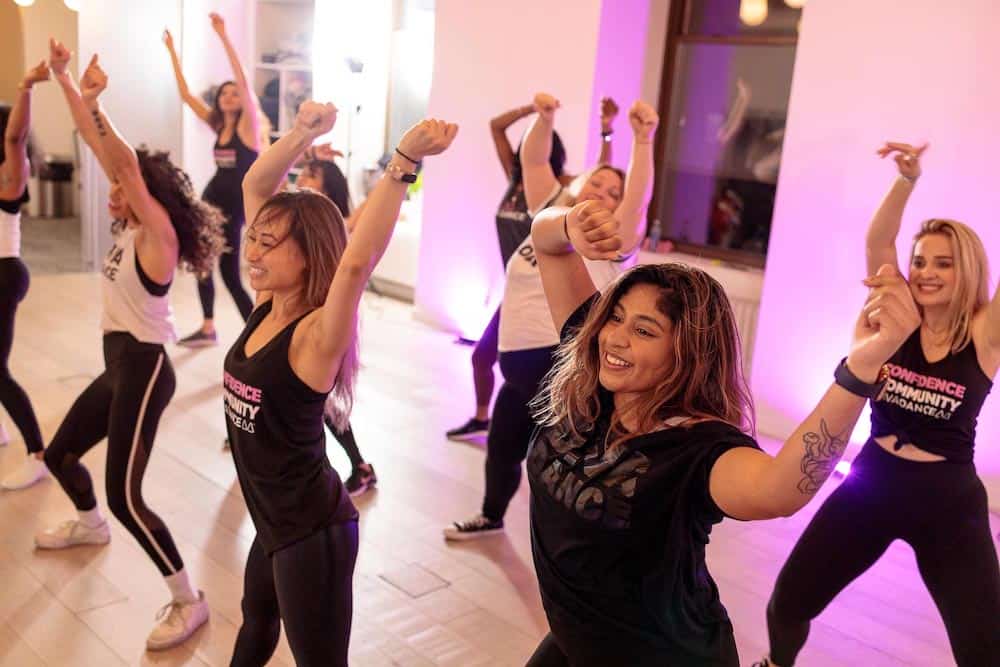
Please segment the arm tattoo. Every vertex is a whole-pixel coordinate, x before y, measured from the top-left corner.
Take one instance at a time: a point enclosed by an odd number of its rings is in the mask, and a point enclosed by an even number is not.
[[[98,131],[99,135],[103,137],[107,135],[107,132],[99,111],[93,109],[92,114],[93,118]]]
[[[796,486],[803,495],[814,495],[830,475],[845,449],[849,438],[849,429],[839,434],[831,434],[825,420],[820,419],[820,433],[810,431],[803,435],[803,442],[805,446],[805,453],[801,461],[801,470],[804,476]]]

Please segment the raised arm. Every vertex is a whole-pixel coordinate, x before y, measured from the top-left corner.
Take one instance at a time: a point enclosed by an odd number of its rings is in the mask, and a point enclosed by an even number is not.
[[[149,192],[142,174],[136,153],[116,129],[99,102],[99,96],[107,86],[108,78],[102,69],[95,53],[81,79],[80,90],[82,102],[92,117],[102,151],[106,157],[113,181],[120,186],[133,213],[141,223],[144,232],[138,249],[146,269],[160,282],[164,282],[170,278],[176,265],[178,244],[176,233],[164,208]]]
[[[329,132],[334,126],[338,110],[332,103],[325,104],[309,101],[301,105],[292,129],[259,155],[244,177],[242,185],[246,220],[251,222],[256,219],[258,211],[268,198],[283,187],[286,181],[288,172],[312,146],[315,139]]]
[[[199,97],[191,93],[182,70],[180,59],[176,52],[172,36],[169,29],[164,29],[163,40],[168,50],[170,56],[177,87],[182,100],[195,114],[201,120],[208,124],[211,112],[210,107]]]
[[[902,143],[888,142],[876,152],[883,158],[892,154],[898,168],[899,174],[877,210],[870,224],[866,239],[866,263],[869,274],[873,274],[882,264],[889,264],[898,268],[896,241],[901,225],[903,212],[917,180],[921,174],[920,157],[927,148],[927,144],[917,147]]]
[[[645,234],[647,208],[650,200],[654,177],[652,142],[659,119],[654,109],[647,103],[636,100],[629,112],[629,120],[633,133],[633,145],[622,200],[615,212],[615,217],[622,223],[620,232],[623,250],[631,251],[636,247]]]
[[[337,376],[341,361],[352,340],[359,302],[371,273],[386,249],[398,217],[408,184],[393,177],[392,173],[413,173],[413,164],[395,154],[390,162],[386,173],[372,191],[341,258],[326,298],[314,326],[309,328],[309,353],[294,370],[302,377],[329,386]],[[452,142],[458,131],[458,125],[427,119],[410,128],[399,141],[399,150],[417,160],[443,152]]]
[[[109,160],[104,150],[93,119],[90,112],[85,105],[76,84],[68,70],[68,65],[71,54],[62,43],[50,38],[50,58],[49,65],[56,80],[62,89],[79,135],[95,155],[109,181],[113,181],[114,177]]]
[[[491,119],[490,124],[491,133],[500,162],[508,181],[512,176],[515,154],[506,133],[507,128],[518,120],[535,112],[534,104],[530,104],[513,109]]]
[[[571,209],[564,207],[550,207],[538,213],[533,220],[531,235],[545,294],[556,331],[560,331],[571,314],[597,290],[583,260],[615,260],[622,245],[619,222],[611,211],[594,201],[584,201]]]
[[[724,453],[714,465],[710,477],[710,492],[717,505],[730,516],[748,520],[790,516],[809,502],[830,475],[843,453],[867,399],[833,383],[818,404],[774,457],[750,448],[737,448]],[[845,362],[849,371],[863,383],[874,384],[879,377],[881,367],[919,325],[921,318],[906,283],[893,266],[887,264],[880,268],[877,276],[866,281],[872,290],[855,326],[852,348]]]
[[[599,161],[600,164],[610,164],[613,156],[612,145],[613,122],[619,112],[619,108],[615,101],[609,97],[604,97],[601,101],[600,115],[602,140]]]
[[[716,135],[720,144],[725,144],[732,140],[742,127],[749,105],[751,97],[751,89],[742,78],[738,78],[736,84],[737,92],[736,97],[725,122]]]
[[[558,182],[549,162],[552,146],[552,137],[554,125],[554,114],[560,105],[557,99],[545,93],[538,93],[534,100],[534,108],[537,113],[524,138],[521,149],[521,159],[525,197],[529,212],[533,213],[543,206]]]
[[[28,139],[31,117],[31,91],[35,84],[49,79],[49,69],[47,64],[43,61],[27,72],[18,87],[14,103],[9,116],[4,136],[4,159],[0,167],[0,199],[11,200],[18,199],[25,189],[29,175],[28,146]]]
[[[259,151],[261,147],[259,108],[256,96],[249,84],[238,54],[228,37],[223,19],[218,13],[211,13],[210,17],[213,29],[219,37],[223,45],[233,73],[233,80],[239,93],[242,104],[242,110],[237,128],[240,138],[248,147]]]

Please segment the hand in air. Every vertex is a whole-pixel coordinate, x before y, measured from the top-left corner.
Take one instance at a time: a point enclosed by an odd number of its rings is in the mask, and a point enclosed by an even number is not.
[[[865,280],[864,284],[870,288],[870,293],[856,323],[848,365],[852,372],[860,378],[873,382],[881,367],[920,325],[921,316],[914,301],[908,284],[893,265],[886,264],[880,267],[876,275]]]
[[[98,97],[107,87],[108,77],[98,63],[98,56],[96,53],[92,58],[80,81],[80,85],[81,97],[86,101],[96,101]]]
[[[637,100],[632,106],[629,112],[629,121],[635,137],[641,141],[646,142],[651,141],[653,135],[659,122],[659,116],[650,104]]]
[[[534,98],[533,102],[536,112],[543,117],[549,120],[553,119],[555,111],[561,106],[559,101],[553,96],[546,93],[537,93]]]
[[[605,97],[601,99],[600,108],[600,120],[603,131],[610,131],[612,123],[619,112],[619,108],[616,102],[610,97]]]
[[[325,161],[333,161],[338,157],[342,157],[345,155],[340,151],[332,148],[331,142],[314,145],[312,151],[314,159]]]
[[[335,125],[338,109],[331,103],[321,103],[309,100],[302,103],[299,107],[294,124],[295,129],[303,132],[313,138],[321,136],[331,131]]]
[[[222,16],[215,12],[211,12],[209,16],[212,28],[219,36],[225,36],[225,22]]]
[[[451,123],[436,119],[425,119],[410,128],[399,141],[398,150],[406,155],[418,161],[422,161],[425,157],[442,153],[451,145],[459,129],[457,124]]]
[[[618,260],[622,242],[619,232],[620,223],[614,216],[612,211],[595,201],[585,201],[573,207],[567,216],[566,225],[568,237],[576,252],[587,259],[596,260]]]
[[[49,43],[50,49],[49,56],[49,66],[55,75],[60,75],[65,73],[67,69],[68,63],[71,57],[70,51],[60,42],[51,37]]]
[[[50,77],[49,67],[44,60],[28,71],[23,79],[25,86],[30,87],[36,83],[48,80]]]
[[[882,159],[892,154],[901,175],[912,181],[917,180],[922,173],[920,158],[929,146],[928,142],[918,146],[896,142],[887,142],[876,152]]]
[[[169,50],[172,51],[174,50],[174,44],[172,35],[169,29],[165,29],[162,38],[164,43]]]

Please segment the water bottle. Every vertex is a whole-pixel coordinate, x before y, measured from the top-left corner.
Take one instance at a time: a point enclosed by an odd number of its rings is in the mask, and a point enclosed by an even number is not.
[[[660,242],[662,230],[660,219],[655,219],[651,227],[648,239],[648,244],[647,248],[651,251],[656,252]]]

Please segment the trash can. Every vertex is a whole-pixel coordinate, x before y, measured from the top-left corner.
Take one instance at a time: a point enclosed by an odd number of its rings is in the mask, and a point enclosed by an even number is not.
[[[39,169],[40,211],[41,217],[52,218],[72,217],[73,213],[73,162],[71,157],[62,156],[46,155]]]

